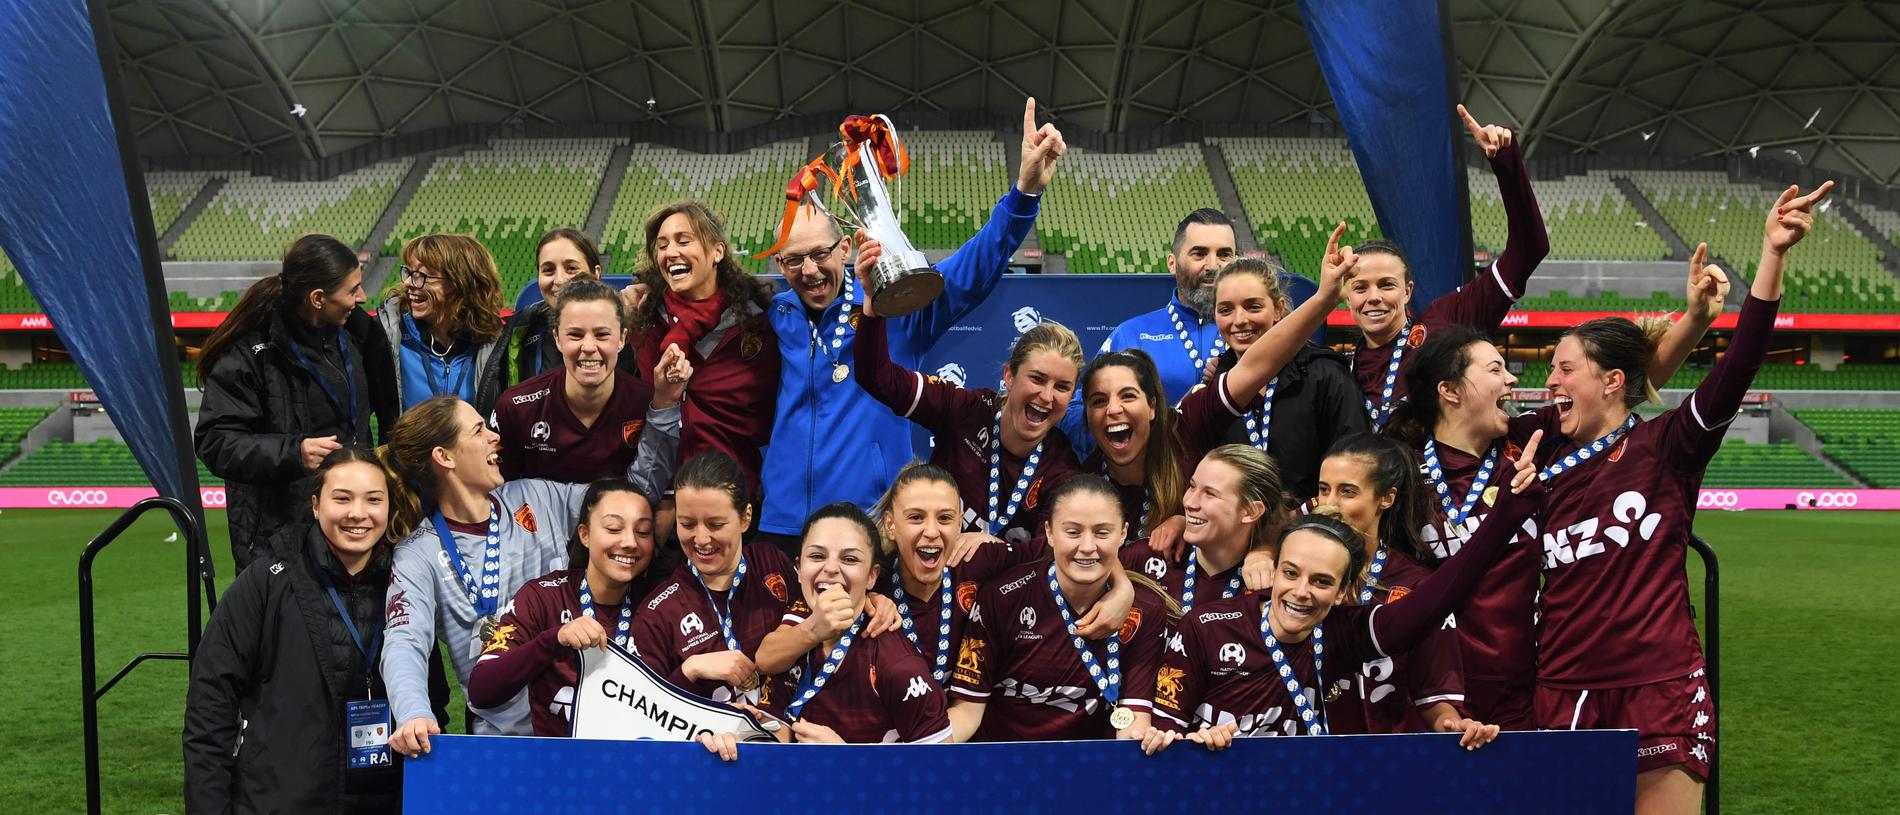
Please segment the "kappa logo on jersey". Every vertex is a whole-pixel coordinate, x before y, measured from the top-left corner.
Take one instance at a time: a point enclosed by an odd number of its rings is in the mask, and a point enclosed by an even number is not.
[[[537,401],[551,394],[551,388],[545,388],[528,394],[512,397],[511,403],[515,405],[520,405]]]
[[[1601,518],[1591,517],[1565,527],[1548,531],[1542,535],[1544,550],[1544,569],[1551,569],[1560,564],[1569,564],[1603,552],[1606,546],[1597,539],[1598,532],[1624,549],[1630,544],[1632,527],[1644,542],[1650,540],[1662,521],[1660,513],[1649,513],[1646,497],[1635,491],[1624,491],[1613,501],[1610,520],[1606,523]]]
[[[1218,662],[1231,662],[1236,665],[1243,664],[1245,657],[1244,647],[1238,642],[1226,642],[1218,649]]]
[[[531,438],[537,441],[545,442],[551,437],[551,429],[549,424],[545,421],[537,421],[531,426],[530,433]]]
[[[1138,631],[1142,620],[1142,611],[1138,608],[1132,608],[1129,612],[1118,634],[1120,640],[1125,643],[1131,642]]]
[[[920,675],[914,677],[910,680],[900,701],[908,701],[925,696],[930,690],[929,683]]]
[[[623,423],[622,434],[625,444],[630,448],[637,448],[637,440],[645,424],[645,419],[637,419]]]
[[[1024,607],[1019,614],[1019,622],[1022,627],[1026,629],[1034,627],[1038,618],[1034,607]]]
[[[784,578],[778,573],[767,574],[764,580],[764,585],[774,598],[781,602],[785,602],[788,596]]]
[[[1036,577],[1037,573],[1031,573],[1000,587],[999,594],[1006,595],[1020,589]]]
[[[682,636],[685,636],[704,631],[704,626],[699,616],[693,612],[689,612],[680,621],[679,626]]]
[[[1167,644],[1168,650],[1177,653],[1185,654],[1184,641],[1180,633],[1178,631],[1170,633],[1167,637]]]
[[[388,599],[385,612],[386,629],[409,624],[409,605],[406,599],[406,590],[399,590]]]
[[[568,576],[564,575],[557,578],[538,580],[537,584],[544,588],[557,588],[568,583]]]
[[[1166,562],[1156,555],[1147,559],[1142,568],[1143,572],[1147,574],[1155,580],[1159,581],[1163,579],[1167,573],[1168,569]]]
[[[1198,620],[1203,624],[1225,620],[1239,619],[1243,616],[1242,612],[1205,612],[1197,617]]]
[[[973,608],[978,586],[974,581],[964,581],[956,586],[955,595],[957,606],[966,614],[971,613]]]
[[[741,340],[740,351],[743,359],[750,360],[756,357],[762,349],[764,344],[760,336],[750,330],[746,330]]]
[[[538,532],[537,520],[530,506],[524,503],[513,514],[513,519],[517,524],[530,533]]]
[[[1012,313],[1013,324],[1019,335],[1030,330],[1043,321],[1041,314],[1037,309],[1031,306],[1023,306]]]
[[[936,369],[935,378],[959,387],[966,387],[967,381],[967,372],[962,366],[956,363],[948,363]]]
[[[646,607],[649,611],[654,610],[669,597],[673,595],[680,587],[680,583],[676,582],[671,584],[647,603]]]
[[[1177,667],[1163,665],[1158,670],[1156,676],[1156,702],[1178,710],[1179,705],[1178,698],[1183,686],[1185,671]]]

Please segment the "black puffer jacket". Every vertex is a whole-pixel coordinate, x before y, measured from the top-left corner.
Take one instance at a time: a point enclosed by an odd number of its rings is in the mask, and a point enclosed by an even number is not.
[[[389,768],[349,769],[345,761],[348,735],[343,705],[366,696],[363,659],[317,576],[320,569],[328,572],[365,643],[383,629],[383,599],[389,583],[389,553],[384,546],[362,572],[352,578],[339,568],[314,524],[302,524],[279,530],[255,565],[238,576],[215,609],[191,668],[183,737],[186,813],[387,813],[400,806],[400,757]],[[379,673],[371,673],[370,684],[376,699],[387,699]]]
[[[1316,495],[1318,470],[1327,450],[1336,440],[1352,433],[1371,430],[1363,399],[1346,359],[1337,352],[1308,343],[1280,373],[1268,439],[1269,455],[1279,467],[1283,487],[1292,503],[1304,502]],[[1229,428],[1224,442],[1250,444],[1245,418],[1238,420]],[[1220,360],[1219,371],[1231,369],[1236,358],[1230,349]]]
[[[398,416],[395,373],[386,339],[373,318],[359,308],[351,312],[344,328],[349,340],[350,365],[356,380],[356,424],[353,433],[344,414],[330,400],[317,376],[328,376],[339,397],[347,399],[348,389],[334,387],[342,383],[340,358],[331,333],[318,343],[314,329],[293,327],[295,317],[274,310],[259,328],[241,335],[208,369],[195,435],[196,453],[209,470],[226,482],[229,533],[238,570],[243,570],[276,530],[290,522],[309,520],[310,483],[300,455],[303,440],[335,435],[340,442],[372,445],[384,439]],[[319,374],[301,365],[287,343],[302,335],[298,347]],[[372,436],[370,417],[374,415],[379,436]]]

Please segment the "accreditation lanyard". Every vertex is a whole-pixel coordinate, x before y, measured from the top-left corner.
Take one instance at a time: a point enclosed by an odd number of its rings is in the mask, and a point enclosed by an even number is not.
[[[1309,700],[1282,647],[1273,634],[1270,623],[1271,600],[1263,604],[1261,615],[1260,629],[1264,644],[1269,652],[1277,672],[1292,700],[1299,717],[1306,727],[1309,735],[1326,735],[1326,726],[1322,713],[1316,711],[1313,701]],[[1324,684],[1323,663],[1323,627],[1315,626],[1312,632],[1312,648],[1316,682],[1315,691],[1319,693]]]
[[[371,679],[374,673],[376,659],[383,640],[383,631],[379,628],[374,637],[366,644],[327,572],[320,565],[317,570],[317,576],[336,609],[351,637],[356,648],[363,658],[363,671],[367,698],[373,697],[373,683]]]
[[[346,421],[350,438],[354,438],[357,430],[357,392],[351,355],[352,349],[345,332],[339,327],[336,332],[340,355],[342,360],[342,370],[348,397],[347,402],[342,398],[292,339],[285,343],[299,363],[315,379],[325,395]]]
[[[1499,456],[1499,447],[1494,442],[1473,479],[1461,504],[1455,505],[1436,449],[1435,438],[1428,437],[1423,447],[1424,464],[1445,514],[1448,526],[1453,529],[1460,528],[1488,486]]]

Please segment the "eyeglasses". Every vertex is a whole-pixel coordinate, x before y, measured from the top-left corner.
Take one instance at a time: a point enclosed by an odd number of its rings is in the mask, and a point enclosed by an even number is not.
[[[780,255],[775,259],[782,271],[786,273],[796,272],[802,270],[808,260],[817,265],[823,265],[841,243],[843,239],[842,234],[833,244],[823,249],[800,255]]]
[[[433,280],[440,278],[427,272],[410,268],[405,265],[399,267],[398,272],[405,285],[417,287],[425,287]]]

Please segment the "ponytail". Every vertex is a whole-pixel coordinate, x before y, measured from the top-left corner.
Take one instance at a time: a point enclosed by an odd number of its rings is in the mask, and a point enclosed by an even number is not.
[[[231,348],[240,335],[261,328],[275,309],[295,309],[297,298],[313,290],[336,292],[351,273],[360,269],[360,262],[354,251],[334,237],[313,234],[300,237],[285,250],[280,273],[259,280],[252,284],[201,347],[198,369],[198,384],[202,389],[208,373],[218,359]]]

